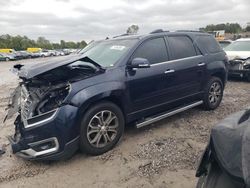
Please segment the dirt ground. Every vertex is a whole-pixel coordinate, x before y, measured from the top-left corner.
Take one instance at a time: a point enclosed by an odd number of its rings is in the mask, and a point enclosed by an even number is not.
[[[9,71],[12,65],[21,62],[0,62],[0,148],[6,149],[6,153],[0,156],[0,188],[11,187],[93,187],[93,188],[100,187],[104,188],[129,187],[127,188],[142,187],[149,188],[153,187],[166,188],[194,188],[196,184],[195,171],[201,153],[204,148],[209,137],[210,130],[216,123],[230,114],[250,106],[250,83],[239,81],[229,81],[226,87],[223,100],[219,108],[214,111],[204,111],[200,108],[195,108],[185,112],[163,120],[151,126],[139,129],[134,127],[130,127],[125,130],[125,134],[121,141],[115,149],[103,155],[95,157],[87,156],[78,152],[70,160],[64,161],[46,163],[38,162],[31,162],[15,157],[11,152],[10,146],[6,136],[14,133],[13,119],[3,123],[2,122],[5,115],[5,110],[10,94],[18,83],[17,77]],[[20,63],[35,63],[41,59],[35,60],[24,60]]]

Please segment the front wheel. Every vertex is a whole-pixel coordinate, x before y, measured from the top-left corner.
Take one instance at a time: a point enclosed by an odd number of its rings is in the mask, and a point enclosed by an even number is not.
[[[224,90],[223,84],[220,78],[216,77],[212,77],[207,84],[206,89],[205,87],[205,92],[203,102],[204,108],[207,110],[213,110],[217,108],[220,104],[222,100],[223,96],[223,88]]]
[[[80,142],[80,150],[85,153],[92,155],[99,155],[104,153],[110,150],[117,144],[121,137],[123,133],[124,129],[124,117],[122,112],[118,106],[110,102],[102,102],[93,106],[85,113],[81,123]]]

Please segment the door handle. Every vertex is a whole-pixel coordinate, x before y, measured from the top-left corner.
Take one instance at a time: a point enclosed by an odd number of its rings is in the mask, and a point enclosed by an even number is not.
[[[172,69],[169,69],[164,72],[165,74],[174,73],[176,71]]]
[[[202,63],[198,63],[198,66],[204,66],[206,64],[204,63],[200,62]]]

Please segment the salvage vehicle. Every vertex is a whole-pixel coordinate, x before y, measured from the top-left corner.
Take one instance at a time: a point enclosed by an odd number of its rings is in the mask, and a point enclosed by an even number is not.
[[[239,39],[234,42],[226,47],[224,49],[228,56],[229,60],[229,68],[228,66],[229,72],[229,77],[235,77],[246,78],[249,82],[250,80],[250,38],[242,38],[244,39]]]
[[[215,110],[219,105],[223,96],[223,92],[227,79],[227,65],[228,61],[226,55],[212,35],[199,32],[166,32],[161,29],[145,35],[132,35],[117,37],[92,43],[82,53],[63,57],[56,57],[49,61],[38,64],[20,65],[15,65],[21,82],[14,92],[7,119],[16,111],[20,111],[14,123],[16,127],[14,136],[10,137],[14,153],[24,158],[33,159],[54,160],[71,156],[78,149],[85,153],[92,155],[100,155],[112,149],[119,141],[123,133],[125,125],[134,124],[138,128],[151,124],[162,119],[202,104],[206,110]]]
[[[20,57],[20,59],[28,59],[32,58],[32,53],[25,51],[16,51],[15,54],[18,54]]]
[[[17,59],[15,54],[13,53],[0,53],[2,57],[4,57],[5,62],[6,61],[15,60]]]
[[[6,57],[0,53],[0,61],[6,61]]]
[[[53,52],[48,50],[43,50],[38,52],[40,55],[40,57],[48,57],[53,56]]]
[[[250,163],[249,159],[250,149],[249,145],[250,143],[250,108],[245,110],[238,112],[228,117],[212,129],[211,133],[210,140],[201,158],[201,160],[197,170],[196,175],[199,179],[197,184],[197,188],[246,188],[250,186]]]

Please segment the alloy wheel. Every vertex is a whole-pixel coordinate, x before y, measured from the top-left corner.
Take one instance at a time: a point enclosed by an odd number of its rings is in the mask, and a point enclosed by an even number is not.
[[[220,83],[218,82],[214,82],[211,86],[209,90],[209,102],[213,105],[217,104],[220,100],[222,96],[222,88]]]
[[[93,116],[89,122],[87,129],[87,138],[90,144],[94,147],[98,148],[102,148],[106,146],[113,141],[116,137],[118,132],[119,122],[117,117],[113,112],[106,110],[104,110],[97,113]]]

